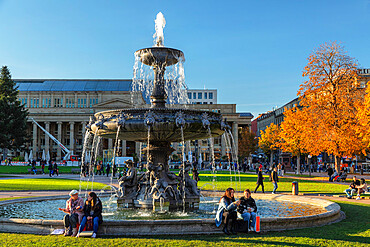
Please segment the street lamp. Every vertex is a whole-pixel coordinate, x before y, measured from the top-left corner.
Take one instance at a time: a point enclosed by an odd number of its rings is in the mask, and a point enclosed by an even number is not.
[[[309,153],[308,158],[308,164],[309,172],[309,176],[311,176],[311,159],[312,157]]]

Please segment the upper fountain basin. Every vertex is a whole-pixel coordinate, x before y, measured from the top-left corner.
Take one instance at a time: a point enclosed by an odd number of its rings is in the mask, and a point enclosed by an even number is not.
[[[184,60],[184,55],[182,51],[176,49],[164,47],[149,47],[151,48],[147,48],[141,49],[135,52],[135,56],[136,55],[140,57],[140,61],[145,64],[151,66],[159,66],[157,65],[166,66],[170,66],[176,64],[180,59],[180,58]]]
[[[106,111],[95,114],[97,121],[91,125],[91,131],[101,137],[116,139],[118,126],[121,126],[118,137],[123,140],[144,142],[148,142],[148,129],[150,126],[150,133],[149,137],[150,141],[156,141],[179,142],[189,140],[194,140],[210,138],[210,136],[214,137],[222,135],[224,132],[221,128],[222,118],[220,114],[206,111],[191,110],[183,109],[161,108],[156,109],[148,108],[149,109],[127,109]],[[183,137],[182,139],[181,126],[183,126]]]

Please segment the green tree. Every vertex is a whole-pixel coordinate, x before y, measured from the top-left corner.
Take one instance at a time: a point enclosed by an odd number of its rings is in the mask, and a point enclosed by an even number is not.
[[[20,150],[24,147],[24,143],[28,141],[27,131],[27,120],[28,112],[25,108],[17,98],[19,92],[15,82],[12,81],[10,72],[7,66],[3,66],[1,71],[0,80],[0,148],[3,149],[4,157],[6,157],[7,149],[14,150],[18,149]]]

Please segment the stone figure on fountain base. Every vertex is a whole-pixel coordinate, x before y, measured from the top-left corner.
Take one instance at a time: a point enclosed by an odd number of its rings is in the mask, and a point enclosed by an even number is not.
[[[119,198],[132,199],[136,196],[137,192],[138,179],[137,178],[137,172],[132,161],[128,160],[125,162],[129,169],[126,174],[126,175],[121,177],[118,181],[119,181],[119,185],[118,194]]]
[[[200,193],[197,187],[197,181],[194,180],[190,177],[189,172],[191,169],[191,164],[187,162],[185,164],[185,169],[183,169],[183,164],[180,168],[179,176],[178,176],[180,180],[179,187],[179,189],[182,193],[184,189],[184,179],[185,181],[185,198],[188,197],[199,197]]]

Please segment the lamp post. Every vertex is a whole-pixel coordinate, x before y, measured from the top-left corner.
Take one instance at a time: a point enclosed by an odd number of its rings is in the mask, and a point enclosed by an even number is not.
[[[311,176],[311,159],[312,157],[309,153],[308,158],[308,164],[309,172],[309,176]]]

